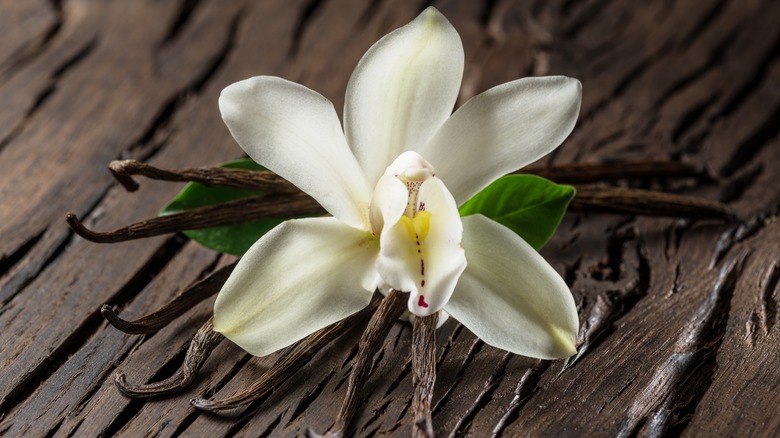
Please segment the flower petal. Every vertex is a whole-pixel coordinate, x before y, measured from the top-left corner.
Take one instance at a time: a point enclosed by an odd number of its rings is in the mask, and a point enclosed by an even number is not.
[[[262,76],[248,79],[230,85],[222,91],[219,101],[222,117],[236,140],[246,153],[257,162],[286,179],[314,198],[330,213],[346,224],[361,229],[368,229],[368,209],[371,193],[363,172],[346,143],[335,111],[330,101],[319,94],[301,85],[275,77]]]
[[[409,196],[407,187],[404,183],[391,173],[387,172],[378,181],[373,194],[370,207],[370,215],[372,230],[375,236],[380,236],[385,223],[394,224],[400,219],[406,209]]]
[[[509,229],[481,215],[474,215],[463,218],[463,246],[467,254],[468,266],[460,278],[455,291],[444,309],[481,339],[490,345],[521,355],[545,359],[554,359],[567,357],[576,353],[576,340],[579,322],[573,297],[564,281],[552,267],[530,246]]]
[[[419,152],[436,166],[437,176],[443,180],[459,205],[466,201],[500,176],[520,168],[542,157],[560,145],[573,129],[579,112],[581,97],[581,85],[578,80],[561,76],[525,78],[497,86],[471,99],[455,112],[434,137]]]
[[[348,141],[366,174],[369,184],[373,186],[396,156],[406,150],[417,150],[429,140],[450,115],[459,92],[464,66],[464,54],[459,34],[436,8],[429,7],[410,23],[388,34],[372,46],[359,62],[348,84],[344,112],[344,126]]]
[[[396,289],[410,293],[408,305],[409,311],[418,316],[427,316],[441,309],[449,299],[461,274],[466,266],[466,258],[460,244],[462,233],[462,225],[457,208],[452,197],[439,179],[434,177],[427,180],[421,185],[419,193],[419,202],[423,204],[424,211],[430,213],[426,236],[421,236],[402,219],[383,231],[380,242],[381,247],[377,268],[383,282]]]
[[[335,218],[311,218],[284,222],[257,241],[242,258],[218,295],[214,310],[214,326],[216,330],[253,355],[264,356],[289,345],[316,331],[361,309],[369,303],[378,278],[374,267],[378,250],[377,243],[371,234],[344,225]]]

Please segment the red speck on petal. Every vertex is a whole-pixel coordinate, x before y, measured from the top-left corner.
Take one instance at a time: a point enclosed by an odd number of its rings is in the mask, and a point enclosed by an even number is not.
[[[424,261],[425,260],[421,259],[421,275],[424,276],[424,270],[425,268]]]
[[[429,307],[428,302],[427,304],[424,300],[424,296],[422,295],[420,295],[418,301],[418,306],[425,308]]]

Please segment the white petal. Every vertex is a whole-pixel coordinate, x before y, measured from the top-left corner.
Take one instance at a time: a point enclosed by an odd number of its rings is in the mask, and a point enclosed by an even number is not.
[[[222,117],[236,140],[246,153],[257,162],[283,177],[314,198],[331,214],[350,226],[368,230],[368,209],[372,187],[367,184],[364,174],[346,143],[337,115],[330,101],[319,94],[303,86],[280,78],[260,76],[235,83],[222,90],[219,102]]]
[[[430,178],[421,185],[419,195],[419,202],[424,203],[424,210],[431,213],[427,237],[415,241],[409,234],[406,224],[400,221],[385,229],[381,238],[381,249],[377,265],[377,269],[384,282],[399,290],[410,293],[408,304],[409,311],[418,316],[425,316],[440,310],[450,298],[460,275],[466,267],[466,258],[460,244],[462,233],[462,223],[453,199],[439,178]]]
[[[380,236],[385,223],[392,224],[396,223],[404,213],[407,206],[409,195],[407,186],[391,173],[387,172],[381,177],[376,186],[372,198],[370,208],[370,215],[372,232],[377,236]]]
[[[406,292],[417,289],[419,282],[420,258],[416,251],[415,241],[409,238],[405,224],[400,220],[393,224],[386,224],[382,232],[380,242],[380,255],[377,261],[377,270],[381,278],[380,287],[385,295],[391,288]]]
[[[578,80],[561,76],[525,78],[497,86],[471,99],[455,112],[431,141],[418,152],[424,156],[436,167],[437,176],[443,180],[459,205],[466,201],[500,176],[520,168],[544,156],[560,145],[573,129],[579,112],[581,97],[581,85]]]
[[[444,309],[488,344],[521,355],[545,359],[554,359],[567,357],[576,353],[576,339],[578,328],[578,318],[573,298],[564,281],[550,265],[529,245],[509,229],[481,215],[474,215],[463,218],[463,244],[469,264],[458,282],[455,292]]]
[[[214,326],[216,330],[253,355],[264,356],[289,345],[316,331],[361,309],[369,303],[378,278],[374,267],[378,249],[377,243],[371,234],[344,225],[335,218],[311,218],[284,222],[257,241],[242,258],[218,295],[214,310]]]
[[[344,125],[348,141],[366,174],[369,184],[374,184],[393,160],[404,150],[417,150],[431,138],[451,113],[459,91],[463,72],[464,54],[459,35],[445,17],[434,8],[429,7],[410,23],[388,34],[371,47],[358,64],[348,84],[344,112]]]

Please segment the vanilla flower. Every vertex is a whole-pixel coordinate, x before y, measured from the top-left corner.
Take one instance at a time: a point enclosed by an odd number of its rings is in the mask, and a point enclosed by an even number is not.
[[[481,215],[459,217],[458,207],[500,176],[529,164],[556,148],[572,131],[579,111],[582,90],[578,80],[560,76],[522,79],[499,85],[471,99],[451,115],[463,75],[464,53],[457,31],[435,8],[428,8],[411,23],[384,36],[362,57],[349,82],[345,100],[343,132],[332,103],[307,87],[275,77],[257,76],[228,86],[218,99],[221,113],[234,138],[253,160],[280,175],[319,202],[333,216],[285,221],[257,241],[243,256],[217,298],[214,311],[214,329],[254,355],[263,356],[280,349],[367,306],[375,289],[409,292],[408,310],[423,317],[443,309],[490,345],[522,355],[550,359],[574,355],[578,321],[574,301],[564,281],[538,253],[511,230]]]

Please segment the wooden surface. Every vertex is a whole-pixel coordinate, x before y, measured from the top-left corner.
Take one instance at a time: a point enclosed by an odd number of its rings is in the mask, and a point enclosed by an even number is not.
[[[545,163],[598,162],[653,159],[682,160],[707,166],[715,181],[664,180],[620,182],[722,200],[734,208],[741,219],[737,225],[615,215],[569,214],[543,254],[571,285],[582,318],[581,357],[567,368],[564,361],[542,362],[511,355],[485,345],[452,320],[438,331],[439,372],[433,399],[434,428],[439,436],[614,436],[619,435],[780,436],[780,325],[778,319],[780,264],[780,139],[780,2],[769,0],[434,1],[463,36],[467,65],[460,102],[494,85],[527,75],[563,74],[581,79],[584,91],[581,116],[573,135]],[[416,1],[282,0],[247,1],[189,0],[172,1],[2,0],[0,6],[0,322],[0,436],[291,436],[329,428],[340,404],[359,333],[344,335],[263,401],[239,412],[215,415],[195,411],[187,401],[196,396],[228,396],[252,383],[277,357],[253,359],[228,342],[221,343],[192,387],[177,396],[151,401],[127,399],[113,386],[112,377],[120,369],[134,383],[163,379],[175,371],[194,332],[209,317],[211,302],[203,303],[160,332],[143,337],[122,334],[105,323],[98,310],[105,302],[116,306],[130,319],[156,310],[188,284],[229,261],[176,235],[101,246],[78,238],[64,224],[65,213],[72,210],[97,230],[106,230],[151,216],[182,186],[143,180],[139,192],[126,193],[105,167],[114,158],[138,158],[163,167],[200,166],[241,156],[219,116],[215,100],[223,86],[257,74],[278,75],[316,89],[341,108],[348,75],[364,51],[383,34],[411,20],[428,3]],[[408,436],[411,432],[411,326],[397,323],[377,359],[352,433]]]

